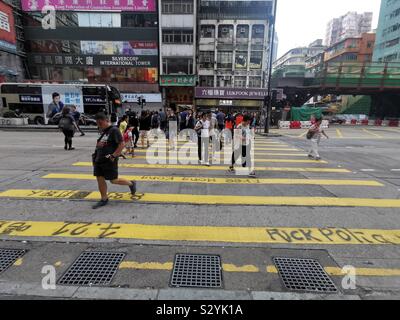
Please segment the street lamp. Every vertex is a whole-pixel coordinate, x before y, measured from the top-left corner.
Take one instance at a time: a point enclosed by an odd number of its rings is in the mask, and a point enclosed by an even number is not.
[[[269,133],[271,117],[272,103],[272,90],[271,86],[272,72],[273,55],[275,38],[275,29],[276,19],[278,0],[274,0],[274,6],[273,10],[274,12],[272,20],[273,25],[272,26],[272,32],[270,46],[269,66],[268,81],[268,90],[267,88],[268,95],[268,99],[266,105],[266,109],[265,128],[264,132],[268,134]]]

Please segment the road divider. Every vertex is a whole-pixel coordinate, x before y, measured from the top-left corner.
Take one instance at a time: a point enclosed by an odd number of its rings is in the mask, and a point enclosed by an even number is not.
[[[383,187],[384,185],[378,181],[368,180],[340,180],[318,179],[277,179],[273,178],[269,179],[237,178],[200,177],[161,176],[151,176],[129,175],[120,175],[120,177],[125,179],[143,182],[156,182],[179,183],[189,183],[212,184],[227,184],[232,185],[239,184],[262,185],[313,185],[338,186]],[[95,180],[96,178],[91,174],[63,173],[52,173],[44,176],[41,178],[48,179],[59,179],[82,180]]]
[[[339,228],[312,228],[274,227],[242,227],[220,226],[177,226],[129,224],[124,223],[84,222],[44,221],[8,221],[2,220],[0,224],[0,238],[27,237],[50,237],[54,240],[58,238],[93,239],[129,239],[133,240],[198,242],[235,243],[264,243],[269,244],[316,245],[400,245],[400,230],[355,229]]]
[[[201,170],[222,171],[226,171],[228,166],[210,166],[210,167],[198,165],[186,165],[154,164],[144,164],[134,163],[136,164],[122,163],[120,161],[119,166],[120,168],[143,169],[166,169],[189,170]],[[333,173],[349,173],[352,172],[346,169],[338,168],[328,168],[296,167],[256,167],[255,170],[258,171],[298,172],[302,172]],[[85,167],[92,167],[92,162],[77,162],[72,165],[74,166]],[[238,172],[242,171],[242,168],[237,168]]]
[[[173,204],[204,205],[221,205],[242,206],[246,205],[269,206],[290,206],[313,207],[361,207],[384,208],[400,208],[400,199],[387,199],[353,198],[318,197],[258,196],[232,195],[167,194],[152,193],[138,194],[133,197],[130,193],[116,192],[112,192],[108,195],[110,200],[130,202],[164,204],[168,203]],[[60,190],[42,190],[20,189],[11,189],[0,193],[0,198],[42,199],[49,199],[90,200],[96,200],[100,199],[100,193],[96,191]]]

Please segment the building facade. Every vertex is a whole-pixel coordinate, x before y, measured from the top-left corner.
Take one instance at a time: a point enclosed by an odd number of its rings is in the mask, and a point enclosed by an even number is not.
[[[219,107],[223,109],[248,108],[259,109],[261,105],[260,101],[249,99],[246,103],[245,98],[251,95],[249,88],[256,89],[266,88],[268,76],[268,66],[270,54],[271,24],[273,13],[274,1],[238,1],[200,0],[198,18],[198,65],[199,87],[196,91],[197,106],[201,108]],[[228,89],[239,89],[234,91],[239,93],[238,99],[231,99],[233,95],[227,94]]]
[[[379,21],[377,32],[377,36],[373,59],[374,61],[381,62],[400,62],[400,0],[382,0],[381,5]]]
[[[294,48],[290,50],[285,54],[281,57],[276,60],[273,64],[273,72],[281,74],[282,76],[295,75],[304,75],[305,68],[306,64],[306,60],[310,58],[318,55],[324,52],[326,48],[322,43],[322,39],[318,39],[306,47],[302,47]]]
[[[360,14],[356,12],[348,12],[348,13],[338,18],[335,18],[328,22],[326,30],[326,35],[324,44],[327,46],[331,46],[340,41],[347,38],[356,37],[363,33],[370,32],[372,23],[373,13],[367,12]]]
[[[0,3],[0,82],[14,82],[23,81],[26,76],[25,60],[26,56],[24,45],[24,33],[22,21],[22,14],[19,0],[1,0]]]
[[[366,62],[371,62],[375,43],[375,33],[364,33],[358,37],[353,37],[347,38],[333,45],[326,49],[324,59],[325,62],[357,62],[361,63]]]
[[[38,81],[100,83],[111,83],[123,93],[159,93],[158,23],[157,6],[157,0],[37,0],[21,0],[22,8],[25,13],[25,23],[26,46],[28,52],[28,62],[31,78]],[[44,29],[41,24],[42,16],[41,10],[44,4],[54,5],[56,11],[55,18],[55,28]]]
[[[160,52],[160,85],[164,102],[164,106],[169,106],[175,109],[187,107],[193,107],[194,101],[194,88],[197,82],[196,61],[196,32],[197,26],[196,22],[197,12],[197,0],[159,0],[159,12],[160,30],[159,34]]]

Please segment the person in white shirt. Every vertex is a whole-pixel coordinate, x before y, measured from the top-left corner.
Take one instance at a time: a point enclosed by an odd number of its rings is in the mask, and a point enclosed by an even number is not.
[[[312,158],[316,160],[321,160],[318,150],[321,138],[321,135],[324,135],[328,140],[329,138],[325,132],[321,127],[322,122],[322,118],[317,118],[316,120],[315,118],[315,123],[311,126],[307,135],[307,137],[310,141],[311,145],[310,151],[308,155],[309,158]]]
[[[202,164],[209,166],[209,156],[208,151],[210,132],[209,134],[210,126],[210,122],[207,118],[207,114],[203,113],[200,118],[197,122],[195,126],[195,130],[198,136],[198,153],[199,163]]]

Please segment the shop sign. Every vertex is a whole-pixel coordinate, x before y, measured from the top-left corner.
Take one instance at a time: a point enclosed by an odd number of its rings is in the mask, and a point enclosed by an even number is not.
[[[160,78],[160,85],[163,86],[176,86],[180,87],[185,86],[191,86],[191,87],[196,85],[197,76],[195,75],[161,75]]]

